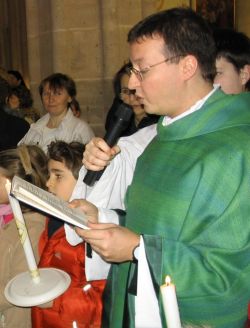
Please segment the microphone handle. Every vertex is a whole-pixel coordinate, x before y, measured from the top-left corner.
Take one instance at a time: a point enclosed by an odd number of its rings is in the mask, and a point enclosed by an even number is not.
[[[104,169],[99,171],[88,170],[83,180],[83,182],[89,186],[93,186],[95,182],[99,180],[104,171]]]

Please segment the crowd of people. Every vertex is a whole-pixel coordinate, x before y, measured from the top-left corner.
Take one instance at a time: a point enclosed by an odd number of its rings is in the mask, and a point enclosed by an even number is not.
[[[19,72],[0,69],[0,255],[2,266],[0,284],[0,326],[15,328],[89,328],[118,328],[122,327],[155,328],[166,327],[166,320],[160,288],[168,274],[175,284],[181,322],[183,327],[232,328],[250,327],[248,319],[250,260],[250,229],[248,223],[250,184],[250,40],[246,35],[231,29],[212,29],[206,21],[190,8],[174,8],[151,15],[138,23],[128,32],[129,59],[115,74],[113,82],[115,96],[105,122],[106,133],[111,132],[116,122],[116,113],[121,103],[127,104],[133,111],[132,118],[115,146],[111,147],[101,137],[95,137],[92,128],[82,119],[75,81],[65,73],[53,73],[42,80],[38,88],[45,114],[41,115],[33,107],[32,95]],[[10,182],[17,175],[67,202],[73,208],[79,208],[88,218],[88,229],[77,228],[22,204],[22,209],[39,268],[54,267],[66,271],[72,280],[69,287],[63,294],[47,303],[29,308],[23,308],[12,305],[4,298],[4,289],[8,281],[18,273],[28,270],[5,185],[7,178]],[[83,180],[87,170],[98,171],[106,169],[94,186],[87,186]]]

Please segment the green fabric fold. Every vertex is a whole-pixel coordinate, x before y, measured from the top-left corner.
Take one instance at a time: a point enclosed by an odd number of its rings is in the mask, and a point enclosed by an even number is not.
[[[250,227],[249,223],[250,205],[250,95],[226,96],[220,91],[216,91],[201,109],[165,127],[159,121],[158,134],[138,160],[133,181],[127,193],[127,204],[126,227],[144,236],[147,259],[158,295],[163,327],[165,322],[159,289],[167,274],[171,276],[176,288],[182,323],[189,323],[199,325],[207,325],[214,328],[242,328],[247,316],[247,305],[250,298]],[[113,300],[112,306],[107,309],[109,316],[109,327],[122,327],[123,314],[122,303],[119,299],[125,295],[129,276],[129,263],[116,265],[116,272],[112,272],[112,288],[108,296]],[[132,320],[128,327],[135,327]]]

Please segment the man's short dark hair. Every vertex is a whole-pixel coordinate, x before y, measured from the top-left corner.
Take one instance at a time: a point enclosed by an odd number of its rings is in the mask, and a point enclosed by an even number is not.
[[[181,56],[192,55],[196,57],[203,77],[206,80],[213,81],[215,74],[215,45],[211,29],[204,19],[189,8],[174,8],[172,9],[163,11],[152,15],[142,20],[131,29],[128,35],[128,42],[130,43],[139,42],[146,38],[152,38],[156,35],[163,37],[166,45],[165,51],[168,56],[180,56],[172,60],[178,62]]]
[[[242,68],[246,65],[250,65],[250,40],[246,34],[230,29],[223,28],[219,28],[214,30],[214,36],[216,47],[216,59],[224,58],[230,63],[234,66],[235,70],[239,73]],[[250,79],[245,86],[247,90],[250,90]]]

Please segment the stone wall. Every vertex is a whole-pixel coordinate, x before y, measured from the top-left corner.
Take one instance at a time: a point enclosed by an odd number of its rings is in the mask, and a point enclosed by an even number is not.
[[[236,6],[235,15],[236,25],[236,29],[247,34],[250,38],[250,1],[242,0],[235,0],[235,8]]]
[[[104,119],[113,99],[112,80],[115,73],[128,57],[128,50],[126,39],[128,30],[140,19],[158,10],[176,5],[186,4],[190,1],[163,1],[141,0],[26,0],[27,30],[29,62],[30,84],[35,100],[35,107],[42,109],[41,102],[37,90],[40,80],[54,72],[62,72],[70,75],[77,82],[78,96],[82,111],[82,117],[91,124],[97,135],[103,135],[104,131],[103,127]]]
[[[30,84],[35,100],[35,106],[42,111],[42,105],[37,90],[38,85],[43,78],[54,72],[62,72],[70,75],[77,82],[78,96],[82,111],[82,117],[91,124],[97,135],[101,136],[104,132],[103,124],[108,110],[112,102],[113,95],[112,84],[112,79],[115,73],[128,57],[128,50],[126,39],[128,30],[142,18],[156,11],[177,6],[188,6],[194,4],[196,0],[75,0],[26,0],[28,51]],[[250,1],[236,0],[236,16],[237,28],[250,34],[250,21],[247,15],[250,11]]]

